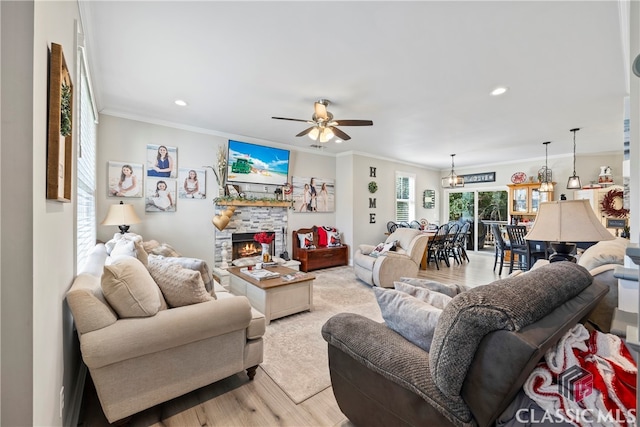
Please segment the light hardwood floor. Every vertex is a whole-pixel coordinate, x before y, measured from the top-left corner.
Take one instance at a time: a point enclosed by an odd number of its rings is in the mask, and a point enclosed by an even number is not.
[[[276,426],[329,426],[354,427],[340,410],[335,400],[331,387],[297,405],[259,368],[254,380],[250,382],[244,373],[238,374],[137,414],[130,419],[128,425],[135,426],[175,427],[218,426],[232,427],[237,426],[265,427]],[[453,283],[475,286],[489,283],[500,278],[493,270],[494,256],[492,252],[476,253],[469,252],[470,262],[459,265],[453,263],[449,268],[443,262],[439,271],[432,262],[426,270],[421,270],[418,276],[445,283]],[[109,425],[101,409],[89,377],[88,378],[79,425],[83,427],[100,427]],[[508,265],[503,271],[502,277],[507,277]]]

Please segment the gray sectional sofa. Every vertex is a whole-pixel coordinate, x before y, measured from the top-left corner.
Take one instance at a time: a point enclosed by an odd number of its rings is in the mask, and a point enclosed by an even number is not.
[[[530,373],[547,350],[578,322],[585,320],[607,293],[608,286],[595,280],[585,268],[569,262],[557,262],[525,274],[501,280],[460,293],[444,308],[436,326],[430,352],[426,352],[386,326],[355,314],[343,313],[330,318],[323,327],[322,334],[328,343],[329,363],[333,391],[343,413],[357,426],[487,426],[493,424],[518,394]]]

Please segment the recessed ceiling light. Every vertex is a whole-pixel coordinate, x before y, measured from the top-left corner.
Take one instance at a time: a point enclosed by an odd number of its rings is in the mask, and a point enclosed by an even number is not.
[[[186,101],[178,99],[179,100],[175,100],[174,103],[179,106],[183,106],[183,107],[188,105]]]
[[[492,90],[490,93],[493,96],[498,96],[503,94],[507,92],[508,88],[507,87],[499,86]]]
[[[339,144],[343,142],[343,140],[339,139],[335,139],[335,143]]]

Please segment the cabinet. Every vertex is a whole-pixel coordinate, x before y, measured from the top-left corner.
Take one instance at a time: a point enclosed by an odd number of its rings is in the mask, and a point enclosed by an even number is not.
[[[539,192],[540,183],[524,183],[522,184],[509,184],[509,215],[530,216],[535,216],[538,211],[540,203],[553,200],[553,192]]]

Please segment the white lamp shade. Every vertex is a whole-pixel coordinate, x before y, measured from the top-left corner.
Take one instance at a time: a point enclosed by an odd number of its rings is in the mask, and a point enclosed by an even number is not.
[[[133,205],[121,203],[119,204],[111,205],[107,214],[103,221],[102,220],[101,225],[127,225],[136,224],[141,222],[134,209]]]
[[[531,240],[557,242],[589,242],[607,240],[613,240],[614,236],[603,226],[591,207],[588,200],[566,200],[566,201],[541,202],[534,224],[524,239]]]

